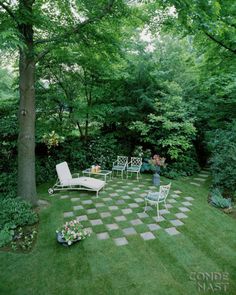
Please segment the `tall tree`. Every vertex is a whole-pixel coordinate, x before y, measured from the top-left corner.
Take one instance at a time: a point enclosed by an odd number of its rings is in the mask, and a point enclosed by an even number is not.
[[[125,6],[122,0],[92,1],[74,1],[66,2],[62,0],[50,1],[18,0],[20,1],[0,1],[0,17],[1,21],[0,28],[3,46],[11,45],[17,45],[19,49],[19,84],[20,100],[18,117],[19,121],[18,150],[18,188],[17,195],[29,201],[33,204],[37,203],[36,185],[35,176],[35,72],[37,62],[41,59],[49,52],[58,46],[65,45],[71,42],[83,42],[86,44],[89,37],[95,33],[95,29],[100,23],[113,21],[111,15],[116,20],[122,16],[125,10]],[[99,40],[99,33],[97,35]]]

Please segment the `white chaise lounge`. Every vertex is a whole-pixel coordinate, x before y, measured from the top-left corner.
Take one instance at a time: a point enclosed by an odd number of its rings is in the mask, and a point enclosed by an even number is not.
[[[67,162],[63,162],[61,163],[56,165],[56,169],[58,177],[58,179],[54,186],[51,188],[49,188],[48,192],[51,196],[55,191],[70,190],[81,190],[96,191],[96,195],[98,198],[98,193],[105,185],[105,181],[104,181],[89,177],[78,177],[78,176],[73,178],[69,168]]]

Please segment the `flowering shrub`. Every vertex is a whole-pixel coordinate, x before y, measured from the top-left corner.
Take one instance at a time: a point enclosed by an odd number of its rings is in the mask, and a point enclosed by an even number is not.
[[[59,145],[59,143],[61,143],[65,140],[64,137],[60,136],[54,131],[50,132],[52,133],[45,134],[43,135],[42,140],[47,146],[48,149],[52,149],[50,148],[55,147]]]
[[[90,235],[89,231],[83,228],[82,224],[77,220],[71,220],[73,221],[66,222],[63,226],[56,230],[56,233],[61,235],[61,236],[65,242],[69,245],[70,245],[75,241],[82,240],[86,238],[86,237]]]

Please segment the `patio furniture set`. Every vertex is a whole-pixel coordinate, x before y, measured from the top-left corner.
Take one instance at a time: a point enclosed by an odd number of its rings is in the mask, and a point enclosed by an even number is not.
[[[130,162],[128,162],[128,157],[122,156],[118,156],[116,161],[113,164],[112,171],[106,170],[94,171],[89,168],[81,172],[85,175],[86,173],[90,177],[83,176],[81,177],[77,174],[72,175],[66,161],[56,165],[56,170],[58,177],[58,179],[52,188],[49,188],[48,192],[51,196],[55,191],[76,190],[80,190],[95,191],[97,198],[99,191],[106,185],[107,175],[111,178],[112,172],[120,172],[123,180],[124,173],[126,172],[128,178],[128,173],[137,173],[137,179],[139,179],[140,171],[142,163],[142,158],[132,157]],[[144,211],[145,213],[148,204],[156,206],[157,210],[157,215],[159,219],[159,203],[164,203],[166,208],[166,199],[170,190],[171,182],[169,185],[161,186],[160,185],[159,192],[150,192],[146,195],[144,199],[145,203],[145,207]],[[89,175],[95,175],[97,174],[104,176],[104,181],[91,177]]]

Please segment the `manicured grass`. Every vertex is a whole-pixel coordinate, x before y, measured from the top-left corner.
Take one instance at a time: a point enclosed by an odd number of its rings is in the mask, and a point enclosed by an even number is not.
[[[30,254],[21,254],[0,252],[0,294],[13,295],[51,295],[55,294],[70,295],[84,294],[93,295],[120,294],[139,295],[159,294],[163,295],[194,294],[235,294],[236,286],[236,255],[235,251],[236,247],[235,219],[208,205],[206,201],[208,193],[208,181],[199,187],[191,186],[189,178],[184,178],[172,182],[172,191],[177,190],[182,191],[181,197],[193,197],[191,211],[186,213],[189,218],[183,219],[184,225],[175,228],[181,233],[175,236],[168,235],[163,229],[171,226],[169,220],[173,219],[176,210],[173,210],[163,223],[162,228],[154,232],[156,239],[148,241],[143,241],[138,234],[127,237],[128,245],[117,247],[112,239],[122,236],[122,230],[118,229],[111,232],[111,238],[107,240],[97,240],[95,233],[89,238],[68,248],[62,246],[56,243],[55,236],[55,231],[64,221],[63,212],[72,210],[72,206],[77,206],[68,199],[60,200],[59,195],[51,198],[47,194],[48,185],[40,186],[39,191],[39,197],[50,202],[51,206],[41,211],[38,239],[35,247]],[[198,291],[197,282],[190,279],[193,272],[202,273],[218,273],[227,272],[229,276],[227,291]],[[106,190],[99,198],[105,198],[116,189],[120,189],[122,185],[117,183],[120,179],[116,179],[108,183],[107,188],[112,186],[113,190]],[[151,216],[135,227],[137,232],[141,233],[147,230],[146,224],[151,222]],[[113,217],[121,215],[120,209],[112,212],[112,216],[105,219],[105,224],[114,222]],[[151,185],[151,178],[148,174],[139,182]],[[98,225],[96,229],[96,233],[102,232],[106,229],[105,225]],[[129,189],[125,188],[123,193],[113,199],[117,201],[121,195],[127,195]],[[130,226],[127,220],[119,223],[123,228]],[[80,196],[81,192],[67,193],[72,197]],[[176,203],[172,203],[173,209],[179,205],[179,199]],[[77,215],[83,215],[86,211],[76,211]],[[223,282],[219,281],[211,281],[212,285]],[[98,213],[94,213],[94,219],[99,217]],[[97,207],[98,212],[106,212]],[[121,205],[121,209],[130,207]],[[86,221],[84,225],[88,226],[90,222]],[[138,192],[143,193],[146,187]],[[132,203],[130,199],[125,204]],[[109,201],[109,206],[115,204]],[[133,181],[134,188],[137,181]],[[89,204],[86,208],[93,208]],[[135,208],[134,212],[141,212]],[[155,217],[155,210],[151,214]],[[202,284],[205,280],[198,280]],[[133,214],[130,218],[136,219]],[[207,288],[211,287],[208,281]],[[89,194],[90,198],[95,195]],[[168,180],[163,179],[166,184]]]

